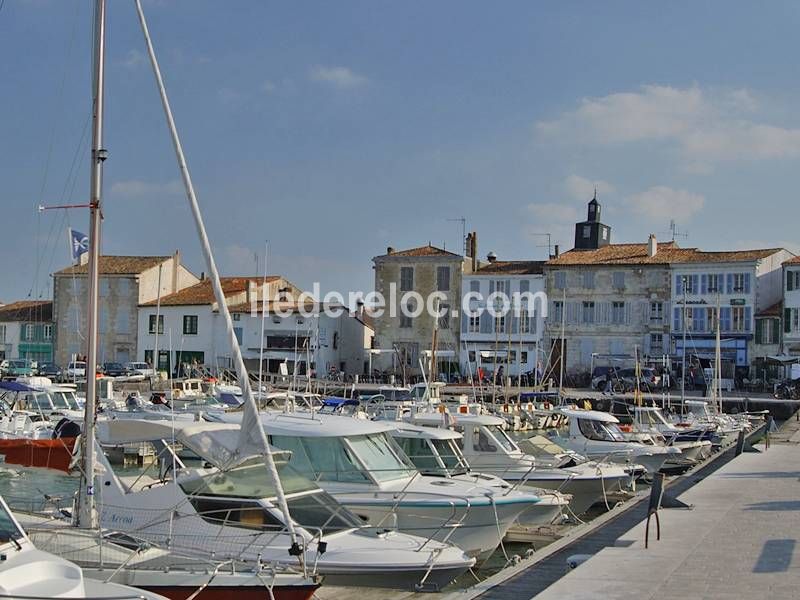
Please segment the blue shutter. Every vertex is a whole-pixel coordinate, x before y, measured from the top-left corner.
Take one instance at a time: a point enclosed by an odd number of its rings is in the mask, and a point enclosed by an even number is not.
[[[726,291],[729,295],[733,293],[733,280],[734,278],[732,273],[728,273],[726,277]]]
[[[705,308],[694,308],[694,321],[695,325],[694,327],[695,331],[701,332],[706,331],[706,312],[707,312]]]
[[[745,294],[749,294],[751,290],[751,281],[750,274],[745,272],[744,277],[744,292]]]
[[[673,331],[677,332],[681,331],[681,308],[675,306],[674,310],[673,325]]]
[[[699,275],[696,274],[691,276],[692,278],[692,284],[693,294],[697,294],[699,290]]]
[[[701,278],[701,294],[706,294],[708,289],[708,275],[702,273]]]
[[[675,280],[676,295],[682,295],[683,293],[682,277],[680,275],[676,275]]]
[[[730,331],[731,327],[731,307],[722,307],[720,310],[720,327],[721,331]]]
[[[479,292],[480,290],[480,281],[476,280],[471,280],[470,283],[470,292]]]
[[[462,311],[461,316],[461,330],[462,334],[466,334],[468,331],[469,316],[467,311]]]
[[[490,280],[489,283],[489,295],[491,295],[495,290],[495,284],[494,280]]]
[[[526,279],[524,279],[519,282],[520,293],[525,293],[530,291],[530,281]]]
[[[513,314],[513,312],[509,312],[509,315],[511,319],[511,333],[516,335],[519,331],[519,317]]]
[[[488,311],[484,310],[480,315],[479,320],[479,329],[480,333],[487,333],[487,334],[492,332],[492,318]]]
[[[749,332],[750,330],[751,332],[752,309],[752,308],[748,306],[746,307],[745,308],[745,331]]]

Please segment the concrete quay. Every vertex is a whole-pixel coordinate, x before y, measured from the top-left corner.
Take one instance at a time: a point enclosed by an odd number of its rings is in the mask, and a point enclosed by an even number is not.
[[[604,549],[534,597],[538,600],[651,599],[747,598],[794,599],[800,597],[800,550],[797,543],[800,532],[800,447],[793,434],[784,443],[774,444],[768,449],[758,446],[762,452],[742,454],[682,494],[679,499],[694,506],[690,509],[662,509],[659,513],[661,524],[661,540],[656,540],[655,518],[651,519],[649,549],[644,548],[645,522],[641,522],[617,539],[613,546]]]

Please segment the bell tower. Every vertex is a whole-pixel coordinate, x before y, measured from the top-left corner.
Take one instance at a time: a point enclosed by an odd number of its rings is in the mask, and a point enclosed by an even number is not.
[[[587,220],[583,222],[576,223],[574,247],[577,250],[593,250],[610,244],[611,232],[611,228],[601,222],[601,206],[597,199],[596,188],[592,200],[588,203]]]

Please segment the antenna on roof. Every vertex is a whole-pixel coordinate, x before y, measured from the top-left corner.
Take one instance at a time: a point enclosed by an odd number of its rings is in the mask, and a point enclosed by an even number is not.
[[[466,256],[468,248],[467,249],[466,232],[466,217],[460,217],[458,218],[450,218],[445,221],[452,222],[460,222],[462,229],[462,236],[461,236],[463,247],[464,256]]]
[[[683,232],[679,230],[676,223],[674,219],[671,219],[669,229],[671,236],[672,242],[675,242],[677,237],[678,238],[686,239],[690,236],[688,232]]]
[[[548,232],[543,233],[532,233],[529,235],[536,236],[547,236],[547,242],[546,246],[548,250],[548,257],[553,257],[552,246],[552,234]],[[546,247],[543,245],[537,245],[536,248],[541,248]]]

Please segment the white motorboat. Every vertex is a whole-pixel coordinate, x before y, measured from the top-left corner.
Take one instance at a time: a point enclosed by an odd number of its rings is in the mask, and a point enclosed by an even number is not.
[[[619,428],[619,420],[610,414],[598,411],[563,408],[560,412],[568,417],[568,436],[559,435],[553,439],[560,445],[593,459],[605,460],[628,465],[641,465],[650,473],[655,473],[661,470],[667,460],[681,456],[680,448],[657,445],[652,439],[639,441],[630,440]]]
[[[391,432],[392,436],[422,474],[464,481],[490,489],[491,494],[500,496],[512,493],[519,487],[493,475],[472,471],[459,446],[462,435],[449,429],[424,427],[403,422],[394,422],[395,429]],[[517,524],[527,527],[553,524],[561,521],[572,497],[553,490],[534,490],[540,501],[528,509],[518,517]]]
[[[377,527],[396,528],[400,531],[454,544],[472,556],[484,559],[495,550],[508,530],[523,513],[541,500],[528,490],[499,495],[480,482],[451,479],[422,475],[389,435],[395,424],[387,421],[376,422],[344,416],[297,411],[292,413],[267,412],[260,415],[272,445],[292,453],[290,465],[308,478],[313,480],[365,522]],[[234,413],[219,417],[230,422],[236,422],[238,416]]]
[[[410,589],[418,586],[441,589],[476,562],[452,545],[382,528],[369,527],[333,497],[289,466],[287,452],[274,457],[299,542],[295,547],[277,503],[277,491],[261,461],[255,457],[227,470],[223,467],[236,453],[241,427],[230,424],[171,424],[154,421],[119,420],[98,423],[103,443],[152,442],[159,452],[161,469],[158,477],[125,477],[115,474],[105,456],[98,456],[103,472],[95,480],[102,501],[99,508],[101,525],[182,552],[220,560],[265,561],[296,568],[313,564],[328,584]],[[171,439],[190,449],[207,462],[203,468],[187,468],[171,449]]]
[[[424,426],[451,428],[463,435],[463,453],[472,468],[478,471],[492,474],[512,483],[522,482],[527,488],[556,490],[572,497],[569,506],[570,511],[576,515],[584,513],[594,504],[605,500],[609,493],[627,489],[632,485],[636,470],[608,462],[588,462],[574,465],[568,468],[549,467],[530,454],[525,454],[504,430],[504,419],[490,415],[467,413],[450,414],[435,412],[419,412],[408,417],[410,422]]]
[[[65,559],[37,549],[9,509],[4,500],[0,497],[0,596],[17,600],[39,600],[47,598],[91,598],[107,600],[165,600],[164,596],[115,583],[107,583],[85,578],[81,568]]]
[[[666,420],[659,407],[640,407],[636,406],[633,411],[633,433],[640,433],[655,437],[658,442],[659,438],[666,445],[677,447],[681,450],[681,458],[691,464],[695,464],[708,458],[712,452],[712,441],[698,439],[692,440],[681,439],[683,431],[673,424]]]

